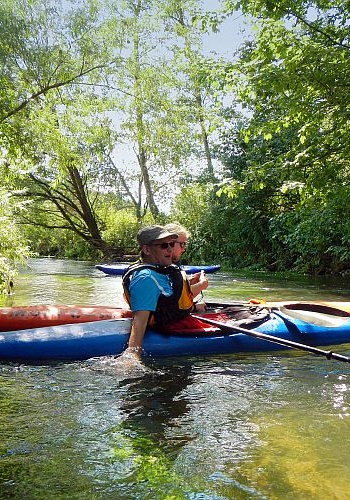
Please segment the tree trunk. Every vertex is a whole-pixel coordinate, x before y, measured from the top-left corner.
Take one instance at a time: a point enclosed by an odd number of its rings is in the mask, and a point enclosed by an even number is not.
[[[198,116],[201,130],[201,134],[207,165],[207,172],[208,176],[214,180],[215,178],[214,170],[212,160],[209,144],[208,135],[206,130],[204,116],[202,99],[201,95],[200,90],[196,90],[196,100]]]
[[[146,197],[146,202],[149,209],[155,219],[159,214],[159,210],[155,202],[153,191],[149,174],[147,163],[147,150],[145,142],[145,132],[143,107],[142,88],[140,82],[141,78],[140,49],[140,39],[138,30],[136,26],[133,38],[134,75],[135,112],[136,114],[136,125],[137,143],[138,151],[137,156],[141,174],[141,181],[145,187]],[[141,10],[141,2],[139,0],[134,10],[137,20],[140,16]]]
[[[104,252],[109,252],[108,247],[102,238],[102,237],[90,204],[88,200],[87,195],[80,173],[76,167],[69,167],[68,170],[71,181],[73,186],[74,192],[79,202],[81,208],[82,216],[84,222],[88,230],[87,239],[86,239],[91,245],[100,250]]]
[[[51,229],[57,229],[72,230],[94,248],[100,251],[105,255],[110,257],[122,254],[122,249],[115,249],[108,246],[101,236],[100,231],[81,176],[77,168],[73,167],[68,167],[68,182],[62,183],[62,188],[30,174],[31,186],[25,193],[26,199],[31,198],[37,202],[39,206],[38,210],[40,211],[40,205],[45,206],[44,212],[47,216],[47,209],[46,202],[49,201],[56,209],[56,213],[53,208],[52,210],[56,222],[48,223],[45,218],[33,220],[26,219],[27,223]],[[59,216],[63,222],[57,222]]]

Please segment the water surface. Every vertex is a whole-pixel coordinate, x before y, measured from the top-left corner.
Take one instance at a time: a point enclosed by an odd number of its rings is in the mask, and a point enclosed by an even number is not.
[[[59,499],[248,499],[253,498],[348,499],[349,495],[350,446],[348,436],[350,428],[350,365],[294,351],[285,351],[277,353],[219,356],[203,358],[168,358],[164,360],[146,360],[146,370],[132,373],[122,373],[116,369],[112,357],[82,362],[33,365],[13,363],[0,363],[0,498]],[[82,304],[119,306],[123,304],[120,278],[104,276],[89,263],[49,259],[35,259],[16,281],[15,294],[3,301],[8,305],[45,304]],[[350,300],[350,288],[346,281],[337,279],[276,278],[259,274],[249,277],[220,273],[209,277],[210,285],[205,297],[212,299],[263,298],[267,300],[289,299],[298,300]],[[350,344],[336,347],[338,351],[350,356]]]

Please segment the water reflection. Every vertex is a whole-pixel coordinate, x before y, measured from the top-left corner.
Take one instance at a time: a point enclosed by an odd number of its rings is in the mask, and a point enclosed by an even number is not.
[[[181,476],[174,472],[174,462],[180,450],[190,437],[183,439],[168,439],[167,432],[173,423],[181,420],[188,410],[188,400],[178,397],[191,381],[191,364],[154,364],[150,360],[147,371],[141,376],[130,376],[127,372],[123,378],[119,372],[116,379],[113,374],[113,363],[110,371],[106,365],[104,371],[95,371],[93,360],[81,364],[83,371],[88,371],[87,378],[91,378],[92,373],[96,374],[98,385],[103,381],[105,387],[104,394],[105,402],[101,404],[85,405],[80,421],[94,427],[99,433],[92,450],[90,441],[85,444],[94,455],[95,470],[89,470],[88,474],[96,481],[96,463],[104,472],[104,476],[98,478],[100,484],[105,481],[109,486],[109,491],[117,494],[119,498],[154,498],[165,498],[172,492],[175,498],[183,498],[182,489],[184,485]],[[149,495],[152,490],[156,492],[155,496]],[[118,485],[113,488],[112,483]],[[89,434],[91,440],[91,430]]]
[[[128,387],[127,395],[123,403],[122,407],[127,417],[123,424],[125,428],[136,430],[151,437],[155,434],[157,441],[164,441],[165,436],[164,432],[176,424],[177,419],[182,419],[188,410],[188,400],[183,394],[189,384],[191,384],[191,364],[172,365],[171,367],[158,364],[157,369],[148,373],[143,377],[132,382],[126,381],[120,383],[120,388]],[[188,437],[182,439],[187,442]]]

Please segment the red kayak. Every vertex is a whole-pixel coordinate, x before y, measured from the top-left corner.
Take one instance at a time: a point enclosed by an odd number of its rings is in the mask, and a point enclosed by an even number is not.
[[[90,306],[48,305],[36,305],[34,306],[22,306],[6,307],[0,308],[0,331],[6,331],[26,329],[76,323],[80,323],[124,318],[131,317],[131,312],[127,309],[116,308],[105,306]]]
[[[54,305],[35,305],[29,306],[0,307],[0,331],[10,331],[76,323],[81,323],[97,321],[130,318],[132,315],[130,310],[125,308],[117,308],[105,306]],[[329,302],[326,301],[317,303],[326,306],[331,306],[345,311],[350,312],[350,302]],[[276,302],[267,302],[253,299],[248,303],[253,304],[261,304],[270,307],[286,304],[286,301]],[[217,303],[207,303],[210,308],[217,306]],[[222,302],[221,306],[228,306],[231,304]],[[287,304],[294,304],[290,300]],[[297,304],[302,304],[302,302],[297,302]]]

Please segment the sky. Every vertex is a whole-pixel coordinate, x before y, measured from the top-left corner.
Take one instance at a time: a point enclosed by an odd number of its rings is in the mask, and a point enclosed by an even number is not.
[[[214,51],[223,56],[231,57],[233,53],[237,50],[244,40],[248,38],[250,31],[249,22],[241,13],[237,12],[228,18],[220,27],[220,33],[210,33],[204,37],[204,44],[205,52],[209,54]],[[220,8],[220,0],[204,0],[203,4],[206,11],[217,10]]]

